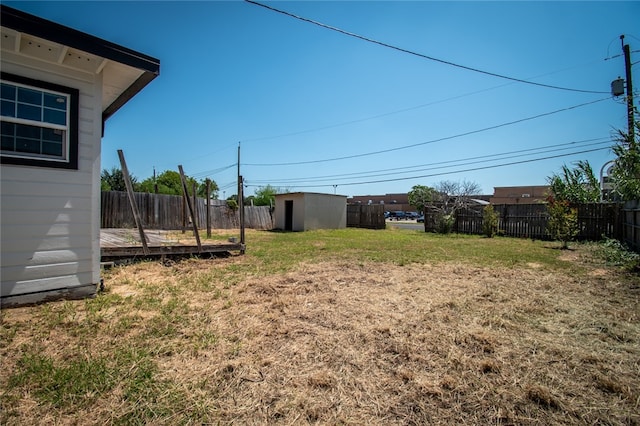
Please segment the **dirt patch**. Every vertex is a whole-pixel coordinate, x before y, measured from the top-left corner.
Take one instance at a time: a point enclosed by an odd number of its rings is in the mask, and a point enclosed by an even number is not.
[[[599,418],[606,411],[605,404],[589,415],[580,411],[602,398],[597,384],[575,372],[600,371],[606,363],[583,365],[580,358],[606,357],[607,344],[578,338],[568,348],[559,336],[591,334],[594,311],[582,305],[586,292],[581,279],[530,270],[487,269],[458,265],[438,265],[384,266],[323,263],[301,265],[297,271],[274,277],[248,280],[234,289],[234,306],[225,315],[226,321],[216,321],[216,333],[232,337],[212,350],[199,352],[197,356],[166,358],[161,370],[181,373],[179,380],[187,380],[195,374],[210,376],[219,395],[217,405],[223,421],[272,423],[300,418],[306,422],[387,424],[468,423],[522,422],[529,415],[552,422],[576,422]],[[192,299],[193,306],[207,306],[207,296]],[[614,380],[631,385],[639,377],[632,379],[619,377]]]

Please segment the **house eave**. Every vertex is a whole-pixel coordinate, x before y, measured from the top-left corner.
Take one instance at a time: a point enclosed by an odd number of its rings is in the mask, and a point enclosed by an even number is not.
[[[106,97],[108,103],[103,106],[102,116],[104,121],[110,117],[160,74],[160,61],[155,58],[91,35],[4,5],[0,4],[1,19],[0,26],[11,29],[19,34],[25,34],[55,43],[63,47],[65,52],[69,49],[74,49],[103,59],[100,64],[94,71],[96,73],[103,72],[106,64],[111,63],[120,64],[138,71],[138,75],[132,76],[130,81],[121,88],[116,96]]]
[[[157,75],[149,73],[144,73],[137,79],[108,106],[104,110],[102,113],[102,117],[103,123],[132,98],[152,81]]]

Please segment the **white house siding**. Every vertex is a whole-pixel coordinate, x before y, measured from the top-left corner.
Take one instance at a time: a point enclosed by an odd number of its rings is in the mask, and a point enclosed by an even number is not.
[[[0,250],[1,256],[0,271],[1,283],[0,292],[3,304],[35,302],[45,299],[55,293],[81,297],[94,293],[100,278],[99,217],[99,201],[100,164],[102,76],[64,67],[2,51],[2,70],[9,73],[78,89],[80,93],[79,101],[78,170],[12,165],[0,164]]]

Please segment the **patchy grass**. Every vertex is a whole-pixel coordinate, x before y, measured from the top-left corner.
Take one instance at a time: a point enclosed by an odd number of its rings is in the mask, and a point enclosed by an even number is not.
[[[590,245],[576,245],[573,251],[556,250],[558,244],[520,239],[443,236],[393,229],[378,231],[349,229],[298,233],[247,232],[247,255],[204,260],[194,258],[172,263],[147,262],[114,268],[104,274],[106,291],[91,300],[59,302],[2,311],[0,329],[0,423],[5,424],[353,424],[638,424],[640,420],[640,279],[598,258]]]

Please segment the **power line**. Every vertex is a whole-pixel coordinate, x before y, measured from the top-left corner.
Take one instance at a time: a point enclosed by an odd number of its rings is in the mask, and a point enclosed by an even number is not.
[[[196,178],[202,178],[210,176],[217,174],[234,167],[238,164],[234,163],[229,165],[216,169],[200,172],[195,173],[191,175],[191,177]]]
[[[350,173],[342,175],[310,177],[308,178],[301,178],[281,179],[265,181],[258,181],[252,180],[252,182],[262,182],[275,184],[296,183],[300,184],[304,183],[321,182],[329,181],[333,184],[337,178],[367,178],[421,172],[433,170],[464,166],[475,164],[490,163],[515,158],[548,153],[605,144],[610,144],[610,138],[601,138],[600,142],[584,143],[578,146],[568,146],[562,147],[548,146],[554,149],[543,149],[544,147],[519,151],[513,151],[509,153],[505,153],[466,158],[419,165],[382,170],[374,172]],[[559,145],[571,145],[572,143]]]
[[[475,130],[455,135],[440,138],[414,144],[365,153],[351,155],[326,159],[302,161],[298,162],[276,163],[243,163],[243,166],[270,167],[275,166],[289,166],[322,163],[357,158],[375,155],[397,151],[435,143],[492,130],[511,125],[535,119],[593,104],[609,99],[609,97],[597,100],[537,115],[480,129]]]
[[[469,172],[488,169],[528,163],[532,162],[564,157],[579,154],[599,151],[609,149],[609,147],[598,148],[557,155],[519,161],[499,164],[495,165],[478,167],[466,169],[415,176],[370,181],[356,182],[351,182],[316,185],[290,185],[289,188],[297,188],[301,187],[308,188],[331,187],[335,185],[342,186],[349,186],[369,184],[383,183],[414,179],[418,179],[460,173]],[[246,185],[249,186],[254,187],[257,185]]]
[[[270,140],[310,133],[349,125],[363,122],[402,113],[419,109],[474,95],[508,86],[515,83],[511,82],[495,86],[466,93],[410,107],[403,108],[398,110],[382,113],[363,118],[350,120],[309,129],[296,131],[275,135],[252,138],[244,139],[243,142],[252,142]],[[535,78],[556,73],[561,71],[554,71],[534,77]],[[563,69],[563,71],[578,67],[578,66]]]
[[[303,178],[292,178],[273,180],[252,180],[252,182],[262,183],[281,184],[292,182],[294,183],[320,181],[329,181],[334,182],[336,178],[357,177],[363,178],[368,177],[386,176],[391,174],[408,173],[474,164],[485,162],[493,162],[507,159],[560,151],[610,143],[610,138],[606,137],[546,146],[521,150],[457,159],[411,166],[384,169],[380,170],[333,175],[319,176]]]
[[[233,181],[219,186],[219,190],[225,190],[230,188],[238,186],[236,181]]]
[[[306,22],[355,38],[405,53],[447,65],[491,76],[521,83],[560,90],[587,93],[603,94],[608,92],[588,90],[576,89],[544,84],[507,76],[500,74],[482,70],[448,61],[422,54],[373,39],[335,27],[279,9],[251,0],[244,1],[284,15]]]

